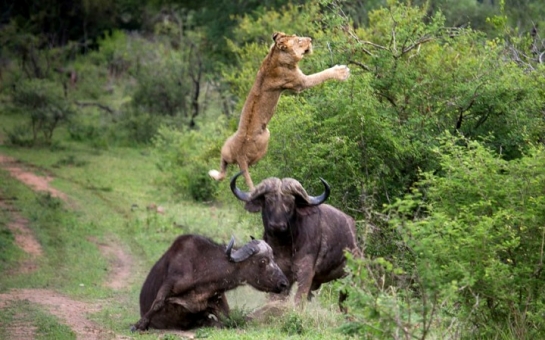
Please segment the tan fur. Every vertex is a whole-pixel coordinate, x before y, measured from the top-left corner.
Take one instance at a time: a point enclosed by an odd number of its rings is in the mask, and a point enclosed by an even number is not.
[[[278,32],[273,34],[274,42],[262,64],[242,110],[237,131],[227,139],[222,148],[221,155],[220,171],[210,170],[208,175],[217,180],[225,179],[227,165],[236,163],[244,173],[245,180],[249,188],[253,190],[254,186],[247,168],[256,163],[266,154],[270,135],[267,126],[274,113],[282,91],[287,90],[298,92],[320,84],[329,79],[346,80],[349,76],[349,68],[344,65],[338,65],[314,74],[306,75],[299,69],[298,64],[304,55],[312,52],[311,38],[285,34]]]

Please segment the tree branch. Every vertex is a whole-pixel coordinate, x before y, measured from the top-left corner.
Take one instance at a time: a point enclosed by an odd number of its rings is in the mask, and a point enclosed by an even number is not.
[[[354,64],[360,67],[369,72],[372,72],[372,70],[366,65],[362,63],[357,61],[350,60],[349,59],[348,64]]]
[[[116,114],[117,112],[113,109],[103,104],[98,103],[86,102],[82,102],[76,101],[75,104],[81,107],[95,106],[101,109],[110,113],[111,114]]]

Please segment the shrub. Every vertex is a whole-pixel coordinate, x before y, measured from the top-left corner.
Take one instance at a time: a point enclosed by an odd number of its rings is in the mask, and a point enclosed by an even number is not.
[[[221,318],[221,321],[224,327],[230,329],[237,329],[244,328],[248,322],[248,313],[242,309],[238,308],[234,308],[229,312],[229,316]]]
[[[198,201],[208,201],[213,200],[217,193],[219,184],[208,176],[208,170],[211,169],[211,160],[215,164],[217,160],[208,157],[207,147],[211,144],[216,126],[214,123],[209,126],[204,126],[201,131],[191,130],[186,128],[181,131],[165,125],[159,128],[158,133],[154,140],[155,151],[159,157],[158,167],[165,175],[164,183],[174,190],[177,194],[188,197]]]
[[[294,312],[291,312],[283,316],[282,331],[290,335],[300,335],[304,334],[305,330],[303,324],[302,319],[300,315]]]
[[[52,139],[55,129],[63,123],[68,122],[75,112],[72,108],[69,102],[64,99],[62,85],[46,79],[35,79],[31,80],[23,81],[14,89],[12,96],[12,103],[19,112],[29,118],[29,123],[32,134],[32,144],[36,143],[41,135],[45,144],[51,144]],[[17,141],[14,137],[12,141]]]
[[[188,65],[184,63],[183,57],[177,52],[163,50],[161,54],[163,57],[156,56],[156,60],[151,61],[142,64],[139,71],[136,75],[137,85],[132,102],[133,107],[147,111],[155,115],[164,116],[175,116],[179,114],[187,115],[189,110],[187,97],[191,88],[191,80],[189,77],[187,69]]]
[[[501,332],[520,338],[539,337],[545,330],[545,324],[540,316],[545,304],[545,286],[542,267],[545,239],[545,214],[542,209],[545,199],[545,161],[543,148],[533,148],[519,160],[506,161],[478,142],[447,135],[435,151],[440,160],[441,172],[423,172],[413,191],[389,206],[390,228],[386,233],[393,236],[398,248],[387,257],[348,262],[351,273],[348,304],[362,329],[371,322],[383,332],[389,329],[386,322],[396,321],[395,327],[400,331],[405,324],[422,338],[434,318],[440,323],[447,321],[452,312],[464,327],[464,334],[488,339]],[[414,329],[409,316],[421,326]]]

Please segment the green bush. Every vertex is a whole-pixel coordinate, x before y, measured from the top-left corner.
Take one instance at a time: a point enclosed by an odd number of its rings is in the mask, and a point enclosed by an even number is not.
[[[290,335],[301,335],[305,333],[305,329],[304,328],[302,319],[300,315],[294,312],[291,312],[283,316],[283,322],[281,327],[282,331]]]
[[[30,147],[34,145],[34,138],[32,133],[27,124],[19,124],[9,129],[3,129],[6,133],[8,142],[13,145],[21,146],[26,147]]]
[[[238,308],[233,308],[235,309],[230,310],[229,315],[228,317],[225,317],[221,319],[221,321],[224,327],[230,329],[240,329],[245,327],[248,322],[248,313],[242,309]]]
[[[133,142],[137,144],[145,144],[150,143],[156,134],[158,129],[164,120],[157,116],[149,113],[134,109],[130,109],[122,114],[119,121],[116,125],[120,129],[116,137]]]
[[[217,160],[210,157],[207,148],[211,145],[217,128],[216,124],[204,125],[200,131],[185,129],[181,131],[171,127],[165,126],[160,127],[156,137],[154,139],[154,149],[159,158],[158,167],[165,175],[164,184],[173,189],[174,192],[182,197],[188,197],[198,201],[210,201],[214,199],[218,191],[218,183],[208,176],[208,170],[217,166],[216,162],[219,162],[219,155]]]
[[[189,109],[189,102],[188,97],[192,82],[189,77],[188,70],[189,65],[184,61],[184,57],[180,52],[169,50],[164,47],[159,46],[160,50],[154,60],[147,61],[141,65],[139,70],[136,74],[137,86],[133,95],[132,106],[159,116],[174,116],[178,115],[187,116]]]
[[[55,82],[45,79],[34,79],[23,81],[14,88],[12,96],[12,103],[21,114],[27,116],[29,121],[30,130],[32,134],[32,144],[36,143],[41,139],[46,144],[51,144],[54,132],[60,125],[69,121],[75,112],[68,101],[67,102],[63,94],[63,90],[61,85]],[[12,138],[10,138],[12,142],[24,142],[25,145],[27,138],[16,138],[21,133],[14,133]]]
[[[411,335],[425,336],[430,323],[450,323],[453,312],[464,334],[472,337],[489,338],[499,333],[513,334],[515,338],[539,337],[545,330],[541,314],[544,307],[545,282],[542,266],[545,238],[545,214],[542,208],[545,201],[545,161],[543,147],[533,148],[519,160],[507,161],[477,142],[452,137],[447,135],[435,151],[440,159],[441,171],[422,173],[414,191],[390,206],[388,212],[391,228],[386,234],[392,235],[398,246],[388,257],[349,261],[351,276],[348,282],[349,299],[347,303],[356,321],[350,328],[360,330],[376,327],[383,333],[392,331],[392,325],[400,331],[405,324]]]

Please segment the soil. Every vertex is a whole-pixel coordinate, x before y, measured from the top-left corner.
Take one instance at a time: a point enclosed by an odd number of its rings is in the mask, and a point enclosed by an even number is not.
[[[24,168],[22,163],[19,162],[15,159],[4,155],[0,155],[0,166],[6,170],[14,177],[23,183],[27,185],[36,191],[43,191],[48,192],[54,197],[59,198],[66,202],[68,201],[67,195],[52,187],[49,184],[53,178],[50,176],[39,176],[33,173],[28,171]]]
[[[46,310],[57,317],[65,324],[73,330],[76,335],[77,339],[87,340],[102,339],[130,339],[130,337],[118,335],[101,327],[87,318],[87,314],[99,312],[102,304],[77,301],[52,290],[42,289],[13,289],[0,295],[0,308],[4,308],[14,301],[21,300],[27,300],[32,303],[41,305]],[[28,226],[28,221],[22,216],[8,199],[2,196],[0,191],[0,209],[8,211],[11,217],[8,227],[15,237],[15,244],[29,255],[15,270],[17,274],[33,272],[38,266],[38,258],[43,255],[42,247]],[[104,285],[115,290],[121,290],[130,284],[132,266],[134,262],[132,257],[127,253],[116,243],[104,243],[91,239],[97,246],[105,257],[110,259],[109,276]],[[12,176],[36,191],[44,191],[62,200],[72,206],[69,202],[70,198],[64,193],[50,186],[52,176],[40,176],[26,169],[23,163],[4,155],[0,155],[0,167],[8,171]],[[14,320],[7,328],[8,339],[21,340],[35,339],[35,328],[21,316],[15,315]],[[172,332],[167,333],[186,338],[193,338],[195,334],[188,332]]]
[[[114,245],[114,243],[101,243],[91,238],[90,240],[96,244],[103,255],[108,258],[110,263],[108,280],[105,282],[105,286],[115,290],[120,290],[126,287],[130,279],[134,262],[131,256],[124,251],[118,244]]]

